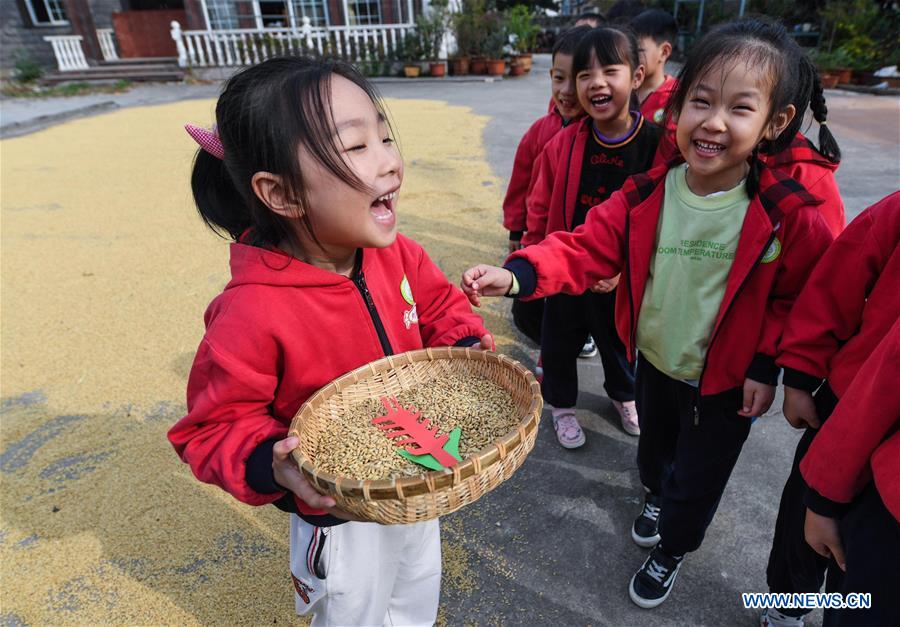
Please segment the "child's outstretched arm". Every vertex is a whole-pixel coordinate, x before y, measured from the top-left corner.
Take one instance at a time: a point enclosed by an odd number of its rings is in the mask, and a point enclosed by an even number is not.
[[[471,303],[477,307],[481,306],[480,296],[503,296],[509,294],[513,285],[514,277],[513,272],[505,268],[480,264],[464,272],[462,276],[461,287]]]
[[[430,258],[424,249],[414,241],[400,235],[403,245],[415,259],[415,273],[408,273],[411,295],[414,300],[419,329],[425,346],[477,346],[486,350],[494,350],[493,338],[485,327],[482,318],[473,312],[465,297],[457,287],[450,283],[442,271]]]

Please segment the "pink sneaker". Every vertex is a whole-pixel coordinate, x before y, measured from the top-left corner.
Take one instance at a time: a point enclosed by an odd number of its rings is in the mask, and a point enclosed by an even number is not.
[[[610,399],[618,412],[620,416],[621,424],[624,431],[629,435],[636,436],[640,436],[640,430],[635,401],[621,402]]]
[[[574,410],[553,410],[553,421],[558,441],[564,448],[571,449],[577,448],[581,446],[585,443],[586,439],[585,435],[576,417]]]

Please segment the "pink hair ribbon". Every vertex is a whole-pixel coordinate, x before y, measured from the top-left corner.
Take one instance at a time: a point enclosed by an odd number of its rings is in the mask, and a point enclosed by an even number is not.
[[[220,160],[224,160],[224,149],[215,126],[210,130],[190,124],[186,124],[185,129],[187,132],[203,150]]]

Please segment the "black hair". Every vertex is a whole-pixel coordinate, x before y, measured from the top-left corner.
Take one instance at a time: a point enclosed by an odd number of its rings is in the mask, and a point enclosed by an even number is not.
[[[575,16],[573,25],[582,20],[592,20],[598,23],[597,27],[605,25],[607,22],[607,18],[602,14],[598,12],[587,12]]]
[[[674,48],[678,29],[676,19],[668,12],[661,9],[648,9],[632,19],[629,25],[634,32],[637,38],[649,37],[653,39],[658,46],[666,42],[670,43]]]
[[[573,55],[578,44],[581,40],[591,29],[589,26],[583,25],[570,28],[562,32],[557,38],[553,46],[551,60],[553,60],[558,53],[569,55]]]
[[[362,89],[390,127],[377,90],[352,66],[339,60],[297,57],[275,57],[238,72],[226,82],[216,105],[216,123],[225,156],[221,161],[201,149],[195,157],[191,181],[194,199],[202,219],[214,231],[237,240],[249,229],[248,244],[270,248],[293,237],[286,219],[269,209],[251,189],[251,180],[255,173],[263,171],[281,176],[288,196],[302,208],[308,207],[303,174],[300,169],[298,148],[302,146],[320,165],[356,189],[363,191],[368,189],[341,157],[342,148],[336,138],[331,99],[331,78],[336,75],[344,77]],[[304,209],[300,222],[313,240],[317,242],[308,214]]]
[[[715,68],[727,67],[731,61],[745,61],[749,67],[761,67],[770,81],[769,123],[776,114],[792,104],[796,110],[795,116],[776,140],[762,142],[753,153],[747,183],[748,192],[752,197],[758,189],[759,177],[758,148],[772,155],[789,147],[800,128],[808,108],[819,123],[819,151],[832,162],[840,161],[840,152],[836,142],[825,124],[827,112],[822,88],[816,69],[809,58],[780,23],[764,17],[747,17],[716,26],[691,51],[678,77],[678,85],[666,108],[666,118],[677,117],[696,83]]]
[[[573,74],[577,75],[581,71],[587,69],[591,61],[592,56],[596,56],[597,61],[603,65],[627,64],[631,69],[632,73],[637,70],[640,64],[637,41],[633,33],[627,28],[600,27],[590,30],[581,38],[576,47],[573,57]]]
[[[647,8],[641,0],[618,0],[607,12],[607,18],[610,23],[616,25],[623,24],[627,24],[630,20],[638,15]]]

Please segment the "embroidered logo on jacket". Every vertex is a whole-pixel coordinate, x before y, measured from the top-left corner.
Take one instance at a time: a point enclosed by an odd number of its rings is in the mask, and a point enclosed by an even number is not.
[[[297,578],[292,572],[291,574],[291,578],[295,589],[297,593],[303,600],[306,604],[310,604],[310,599],[309,594],[316,592],[313,587]]]
[[[779,256],[781,252],[782,247],[780,241],[775,237],[761,260],[761,263],[770,263],[776,260]]]
[[[404,275],[400,285],[400,290],[403,300],[413,307],[409,310],[404,311],[403,318],[403,322],[406,329],[410,329],[412,325],[418,323],[418,319],[416,303],[412,293],[411,288],[406,275]]]
[[[654,112],[652,118],[654,123],[660,126],[663,122],[665,117],[665,108],[661,108]]]

